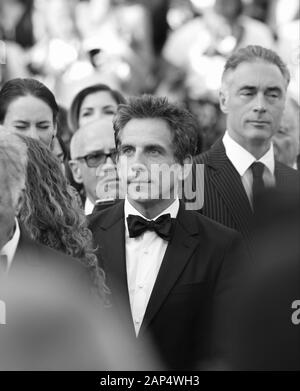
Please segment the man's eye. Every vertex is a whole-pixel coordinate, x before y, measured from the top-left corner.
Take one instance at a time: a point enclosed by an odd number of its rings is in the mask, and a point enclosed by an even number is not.
[[[159,150],[155,149],[151,149],[149,152],[150,155],[155,156],[159,154],[161,152]]]
[[[131,147],[124,147],[126,148],[121,148],[121,154],[126,155],[131,155],[133,152],[133,148]]]
[[[49,129],[49,126],[39,126],[39,129],[44,130],[42,131],[47,130]]]
[[[241,95],[245,96],[249,96],[253,95],[253,93],[249,91],[243,91],[242,90]]]
[[[14,127],[17,129],[20,130],[24,130],[28,127],[24,126],[18,125]]]

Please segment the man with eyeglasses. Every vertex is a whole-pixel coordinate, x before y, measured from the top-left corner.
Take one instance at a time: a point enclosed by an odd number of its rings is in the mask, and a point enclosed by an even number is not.
[[[71,141],[70,147],[71,159],[69,163],[75,182],[83,185],[86,197],[84,208],[86,216],[90,214],[95,210],[102,209],[115,203],[116,198],[118,198],[119,188],[115,163],[116,149],[112,121],[109,119],[101,119],[86,125],[78,130],[74,135]]]

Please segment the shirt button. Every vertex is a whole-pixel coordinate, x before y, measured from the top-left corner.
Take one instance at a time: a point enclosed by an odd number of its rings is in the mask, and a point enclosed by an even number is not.
[[[136,318],[135,321],[136,324],[139,324],[140,323],[140,319],[138,318]]]
[[[148,250],[144,250],[144,254],[147,255],[148,254]]]
[[[141,289],[143,289],[144,285],[142,284],[138,284],[138,288]]]

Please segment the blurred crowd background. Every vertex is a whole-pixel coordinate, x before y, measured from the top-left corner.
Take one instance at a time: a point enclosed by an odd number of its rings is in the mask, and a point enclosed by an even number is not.
[[[146,93],[168,96],[172,100],[182,103],[197,116],[203,136],[203,150],[207,149],[225,131],[224,117],[220,111],[217,97],[222,69],[227,57],[237,48],[251,44],[258,44],[277,51],[288,65],[292,75],[290,90],[291,97],[299,104],[299,65],[300,43],[299,0],[265,0],[66,0],[0,0],[0,85],[11,78],[20,77],[34,77],[46,84],[54,93],[61,107],[62,139],[68,143],[70,132],[63,110],[68,110],[74,96],[83,87],[102,82],[122,92],[125,96]]]

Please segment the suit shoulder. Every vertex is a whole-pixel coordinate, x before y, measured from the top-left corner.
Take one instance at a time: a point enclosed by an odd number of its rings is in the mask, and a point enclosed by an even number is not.
[[[185,212],[188,220],[194,219],[194,220],[198,226],[201,233],[205,232],[208,236],[212,236],[216,242],[225,240],[223,241],[231,240],[235,238],[241,238],[241,235],[237,231],[222,224],[196,211],[189,210]]]
[[[278,161],[276,161],[276,166],[277,174],[280,175],[287,175],[294,178],[299,180],[300,178],[300,172],[296,169],[294,169]]]
[[[208,162],[210,155],[210,150],[207,151],[202,153],[198,155],[193,158],[193,163],[196,164],[203,164]]]

